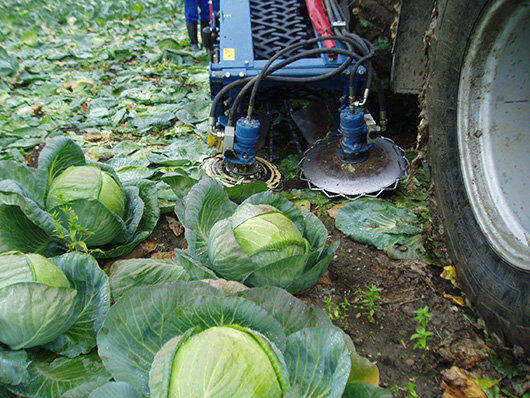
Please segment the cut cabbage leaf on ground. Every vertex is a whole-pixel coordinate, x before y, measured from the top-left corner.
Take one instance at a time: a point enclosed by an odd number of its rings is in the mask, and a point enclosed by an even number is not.
[[[138,179],[122,184],[112,169],[106,165],[87,161],[80,147],[71,138],[57,137],[48,142],[39,157],[38,169],[25,168],[13,162],[2,162],[4,171],[0,178],[0,251],[16,250],[52,255],[71,249],[89,251],[96,257],[114,257],[127,254],[139,243],[151,234],[159,218],[159,211],[156,188],[154,182]]]
[[[338,229],[351,238],[358,242],[375,246],[378,250],[382,250],[391,258],[429,261],[422,243],[421,230],[417,217],[412,211],[397,206],[387,201],[379,199],[368,199],[352,202],[340,208],[336,217],[335,224]]]
[[[323,311],[296,298],[280,288],[270,287],[248,289],[231,294],[199,281],[179,282],[137,287],[128,290],[112,308],[98,336],[99,353],[106,367],[117,381],[128,383],[144,396],[163,397],[170,391],[181,397],[200,396],[206,392],[228,395],[237,390],[242,397],[254,396],[259,397],[282,396],[341,397],[347,385],[370,382],[376,385],[379,379],[377,367],[357,354],[349,337],[334,325]],[[201,360],[207,353],[222,367],[212,367],[210,362]],[[247,380],[238,390],[231,387],[233,382],[238,385],[241,376]],[[373,397],[385,397],[384,389],[376,388],[379,394]],[[196,366],[189,365],[198,360]],[[208,342],[201,341],[208,336]]]
[[[238,206],[231,201],[225,188],[218,182],[212,179],[204,179],[194,186],[183,200],[176,208],[177,217],[184,226],[190,254],[200,266],[188,268],[188,273],[196,279],[216,277],[238,281],[250,286],[279,286],[291,292],[297,292],[314,285],[326,270],[338,246],[338,242],[326,247],[328,232],[322,222],[313,214],[298,207],[279,195],[269,191],[252,195]]]

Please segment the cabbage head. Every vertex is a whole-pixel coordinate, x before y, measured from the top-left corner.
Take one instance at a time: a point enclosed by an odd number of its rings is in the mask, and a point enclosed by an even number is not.
[[[115,229],[115,234],[109,234],[106,230],[107,226],[105,218],[96,219],[92,218],[85,218],[78,205],[79,201],[83,203],[91,202],[98,205],[103,205],[108,211],[117,216],[121,221],[124,217],[126,210],[126,199],[122,189],[114,177],[102,170],[96,164],[87,166],[70,166],[53,180],[48,191],[46,207],[49,212],[57,211],[66,216],[64,207],[72,205],[73,210],[83,226],[92,233],[85,240],[87,244],[95,246],[109,244],[117,235],[120,230]],[[64,226],[68,227],[69,217],[64,217]]]
[[[249,256],[256,258],[265,252],[273,252],[276,259],[281,259],[292,256],[306,254],[310,249],[308,241],[302,235],[293,221],[272,206],[262,204],[254,205],[250,203],[246,203],[239,207],[230,219],[232,225],[234,236],[237,242]]]
[[[170,397],[219,396],[229,392],[231,397],[245,397],[268,398],[281,397],[285,389],[286,380],[282,380],[282,375],[279,371],[280,366],[278,357],[266,339],[254,332],[235,326],[215,326],[190,336],[186,339],[180,338],[174,354],[168,391]],[[208,383],[203,382],[208,379]]]
[[[377,367],[366,359],[358,355],[350,338],[333,324],[325,312],[296,298],[284,290],[276,287],[236,288],[225,280],[179,281],[129,288],[110,310],[98,335],[98,351],[105,366],[117,382],[130,384],[139,394],[153,398],[222,397],[247,398],[292,397],[315,397],[340,398],[347,389],[353,397],[359,391],[371,390],[374,398],[392,396],[377,387],[379,376]]]
[[[194,186],[183,200],[176,208],[177,215],[185,228],[189,254],[196,260],[195,266],[188,267],[187,272],[196,279],[207,278],[221,278],[238,281],[250,286],[264,286],[268,285],[281,287],[291,292],[296,292],[314,285],[326,270],[339,243],[325,246],[328,232],[322,222],[312,213],[298,208],[286,199],[272,192],[261,192],[251,196],[238,206],[230,200],[223,186],[213,179],[204,179]]]
[[[95,345],[95,332],[93,326],[95,319],[94,310],[102,311],[98,323],[102,322],[102,316],[110,306],[108,279],[91,257],[80,253],[70,253],[60,257],[49,259],[38,254],[25,254],[18,252],[8,252],[0,255],[0,342],[15,350],[48,344],[48,348],[58,353],[68,355],[87,352]]]
[[[138,179],[122,183],[112,168],[104,164],[88,161],[77,143],[66,137],[55,137],[49,141],[39,155],[37,169],[26,167],[16,162],[0,161],[0,252],[7,251],[33,252],[48,256],[60,254],[73,246],[78,250],[99,249],[92,251],[96,257],[108,258],[127,254],[140,242],[148,237],[156,225],[160,213],[157,200],[157,191],[154,182]]]

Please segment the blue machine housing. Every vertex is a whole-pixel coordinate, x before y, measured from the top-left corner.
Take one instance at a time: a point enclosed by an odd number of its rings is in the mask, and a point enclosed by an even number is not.
[[[367,152],[375,146],[372,144],[367,144],[367,136],[368,130],[364,118],[364,109],[356,107],[352,112],[349,107],[345,107],[340,114],[340,131],[342,135],[341,144],[341,148],[339,151],[339,158],[346,163],[359,163],[365,160],[367,156]]]
[[[213,29],[218,32],[218,42],[214,44],[214,59],[210,66],[210,82],[212,99],[225,86],[234,81],[246,77],[252,77],[258,75],[268,60],[255,59],[254,54],[250,0],[215,0],[213,4],[214,17],[213,24]],[[336,68],[348,58],[343,55],[339,55],[334,58],[325,53],[316,58],[305,58],[298,60],[274,73],[276,75],[295,77],[309,77],[327,73]],[[310,84],[312,86],[335,90],[346,94],[349,70],[345,70],[342,74],[324,81]],[[356,79],[356,86],[362,86],[365,71],[364,67],[359,67]],[[259,88],[267,88],[283,84],[265,80]],[[239,93],[241,86],[230,91],[230,98],[232,99]],[[221,124],[225,123],[226,118],[215,116]],[[337,47],[346,48],[343,44],[336,41]],[[322,41],[318,46],[323,47]],[[315,30],[315,37],[318,36]]]

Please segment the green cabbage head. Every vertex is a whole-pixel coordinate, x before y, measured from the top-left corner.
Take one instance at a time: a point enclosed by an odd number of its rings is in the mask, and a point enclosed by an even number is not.
[[[70,283],[63,271],[58,268],[55,264],[45,257],[37,254],[7,253],[0,256],[0,266],[3,270],[0,280],[0,288],[20,282],[36,282],[44,284],[48,286],[61,288],[71,288]]]
[[[220,278],[237,281],[249,286],[277,286],[292,292],[296,292],[314,285],[326,270],[337,247],[338,242],[328,247],[326,243],[328,232],[322,222],[312,213],[299,208],[283,197],[273,192],[262,192],[252,195],[238,206],[230,200],[226,191],[220,183],[212,179],[204,179],[194,186],[176,209],[177,216],[186,229],[186,237],[188,244],[188,252],[196,261],[195,266],[188,265],[187,272],[195,278]]]
[[[108,173],[103,171],[95,165],[87,166],[72,166],[68,168],[56,178],[53,181],[48,192],[47,203],[48,211],[63,203],[67,203],[77,199],[90,200],[96,200],[102,204],[110,211],[123,218],[126,210],[125,197],[123,191],[113,178]]]
[[[270,345],[264,338],[244,328],[233,326],[223,326],[210,328],[190,337],[186,341],[181,340],[175,354],[171,368],[171,374],[168,397],[222,396],[229,393],[232,398],[241,397],[270,398],[281,397],[283,389],[282,385],[285,381],[278,372],[278,359]]]
[[[288,217],[272,206],[263,204],[256,205],[248,203],[239,207],[231,218],[234,235],[236,240],[246,253],[251,256],[257,256],[261,253],[268,251],[274,252],[276,260],[296,255],[301,255],[307,253],[310,249],[309,244],[297,227]]]
[[[178,281],[130,287],[111,308],[98,334],[98,352],[106,368],[117,381],[128,383],[142,395],[154,398],[223,397],[242,398],[306,397],[341,398],[347,387],[351,392],[350,397],[368,397],[358,392],[364,388],[378,391],[379,373],[377,367],[358,354],[349,336],[333,325],[328,315],[322,310],[296,298],[284,290],[273,286],[247,288],[235,282],[228,284],[226,280]],[[386,398],[390,396],[376,393],[368,395],[374,398]]]
[[[50,342],[63,333],[75,322],[75,311],[77,291],[73,289],[64,272],[48,259],[38,254],[26,254],[12,252],[0,255],[0,341],[13,349],[28,348]]]
[[[128,253],[139,243],[152,233],[160,214],[156,186],[154,182],[142,179],[130,179],[122,183],[110,165],[87,160],[80,146],[68,137],[55,137],[49,140],[39,155],[37,170],[12,161],[0,161],[0,252],[17,251],[27,253],[37,253],[50,257],[75,249],[87,252],[91,248],[94,256],[107,258],[120,256]]]
[[[101,170],[97,165],[89,165],[85,166],[70,166],[51,182],[47,197],[47,210],[51,212],[58,210],[63,216],[65,227],[67,227],[69,222],[68,214],[64,214],[64,206],[70,206],[83,227],[92,233],[86,239],[88,245],[105,245],[114,240],[118,234],[119,230],[109,233],[106,217],[87,217],[85,213],[90,212],[99,213],[102,204],[118,221],[122,220],[126,212],[126,199],[123,191],[114,178],[106,172]]]

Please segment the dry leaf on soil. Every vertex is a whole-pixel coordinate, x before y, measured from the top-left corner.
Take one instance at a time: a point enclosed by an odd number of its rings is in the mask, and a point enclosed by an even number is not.
[[[183,225],[174,217],[170,216],[167,216],[167,219],[169,227],[176,237],[177,237],[181,236],[184,231]]]
[[[442,371],[443,380],[442,383],[442,389],[444,389],[443,398],[488,398],[479,385],[475,382],[472,374],[455,366],[450,367],[452,368]]]
[[[147,240],[142,242],[132,251],[132,252],[125,256],[118,258],[117,260],[125,259],[142,258],[146,257],[149,253],[151,253],[157,248],[158,244],[155,242],[151,240]]]
[[[449,281],[456,287],[458,287],[457,278],[457,274],[456,270],[454,266],[445,266],[440,276],[445,279]]]
[[[339,209],[347,204],[349,202],[343,202],[345,203],[338,204],[327,210],[326,211],[329,217],[335,219],[338,213]]]
[[[167,252],[158,252],[154,253],[149,257],[152,259],[171,259],[176,257],[176,255],[174,251],[169,251]]]
[[[444,298],[446,298],[450,300],[454,303],[460,306],[465,306],[465,301],[463,297],[461,296],[457,296],[448,294],[444,294]]]

